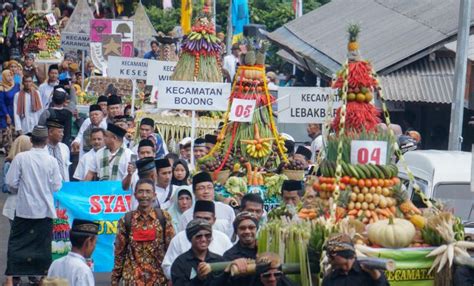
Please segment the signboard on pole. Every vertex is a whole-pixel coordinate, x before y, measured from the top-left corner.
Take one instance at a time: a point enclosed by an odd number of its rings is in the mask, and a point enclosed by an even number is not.
[[[331,88],[313,87],[279,87],[278,94],[278,123],[323,123],[329,111],[328,108],[330,97],[334,96],[332,107],[333,116],[337,108],[341,106],[342,102],[341,98],[336,95],[337,90]]]
[[[108,61],[107,73],[109,77],[121,78],[125,78],[135,80],[146,80],[147,78],[148,66],[149,60],[140,58],[129,58],[123,57],[109,56]]]
[[[228,83],[200,82],[178,81],[164,81],[158,87],[158,108],[204,111],[223,111],[227,110],[227,106],[231,91],[231,85]]]
[[[152,85],[155,86],[159,85],[160,82],[164,81],[168,81],[170,80],[176,66],[177,62],[169,61],[161,61],[153,60],[148,63],[148,75],[146,79],[148,85]]]
[[[62,32],[61,35],[61,47],[65,50],[74,50],[89,51],[90,47],[90,38],[88,34],[76,33]]]

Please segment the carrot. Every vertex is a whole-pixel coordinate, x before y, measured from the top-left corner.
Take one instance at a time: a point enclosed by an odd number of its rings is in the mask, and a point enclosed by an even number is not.
[[[362,216],[363,212],[363,210],[359,210],[357,214],[358,217]]]
[[[256,122],[254,125],[254,139],[257,140],[258,143],[261,143],[261,140],[259,132],[258,124]]]
[[[264,180],[262,174],[259,174],[258,177],[258,185],[264,185]]]
[[[395,206],[391,206],[389,209],[391,213],[395,216],[397,214],[396,209],[396,207]]]
[[[254,167],[253,181],[253,185],[258,185],[258,167]]]
[[[374,220],[374,222],[377,222],[379,219],[377,213],[374,211],[372,211],[372,217]]]
[[[353,216],[357,215],[358,211],[357,209],[352,209],[354,210],[350,210],[348,213],[348,215],[352,215]]]
[[[370,218],[369,223],[370,224],[374,223],[374,219],[372,218]]]
[[[385,216],[385,217],[389,217],[393,215],[386,209],[376,209],[376,212]]]
[[[251,183],[252,177],[252,169],[251,164],[250,162],[246,162],[245,167],[246,165],[247,173],[247,182],[250,186],[252,182]]]
[[[369,218],[373,217],[372,216],[372,214],[370,210],[366,210],[365,212],[365,216]]]

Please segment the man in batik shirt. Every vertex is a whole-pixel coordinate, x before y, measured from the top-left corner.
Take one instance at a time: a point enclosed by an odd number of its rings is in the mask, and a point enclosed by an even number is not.
[[[175,233],[170,215],[165,211],[153,207],[156,199],[155,186],[155,182],[150,179],[140,179],[136,184],[134,196],[138,203],[138,209],[126,214],[118,223],[118,230],[115,242],[115,250],[114,254],[115,258],[112,274],[111,285],[119,285],[121,279],[125,285],[143,285],[166,286],[168,282],[161,267],[162,262],[171,240]]]

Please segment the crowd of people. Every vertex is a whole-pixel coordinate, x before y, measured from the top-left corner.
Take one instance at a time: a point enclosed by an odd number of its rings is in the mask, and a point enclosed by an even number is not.
[[[99,96],[94,104],[90,104],[87,118],[80,117],[77,110],[77,97],[82,82],[79,59],[67,55],[59,65],[50,65],[45,76],[40,71],[32,54],[16,57],[11,50],[22,45],[16,35],[14,16],[20,18],[23,12],[14,14],[12,4],[5,4],[3,10],[5,43],[2,52],[3,69],[0,82],[0,151],[6,155],[3,167],[4,184],[1,191],[8,194],[3,213],[10,221],[10,236],[8,242],[6,285],[19,285],[26,276],[30,283],[38,285],[54,278],[63,278],[71,285],[95,285],[94,276],[88,261],[95,249],[99,227],[97,223],[79,218],[73,221],[70,233],[71,251],[64,257],[52,262],[51,253],[53,220],[57,217],[52,194],[60,189],[64,181],[120,181],[123,189],[132,193],[131,208],[119,221],[114,248],[114,265],[111,277],[111,285],[222,285],[259,285],[270,286],[295,285],[283,272],[281,258],[275,253],[257,254],[257,235],[259,227],[267,222],[267,213],[264,209],[264,202],[259,195],[250,193],[241,197],[237,207],[216,199],[214,181],[208,173],[199,171],[194,162],[206,155],[217,142],[218,129],[202,138],[185,138],[179,142],[177,152],[173,153],[158,130],[153,118],[143,117],[135,127],[135,120],[129,113],[130,108],[113,90]],[[329,239],[326,251],[332,270],[324,279],[323,285],[344,285],[355,282],[364,285],[389,285],[382,271],[368,269],[356,262],[354,245],[347,237],[339,235]],[[284,134],[288,156],[303,163],[309,174],[323,143],[321,125],[308,123],[307,132],[311,141],[298,147],[290,135]],[[286,180],[280,191],[283,205],[299,205],[304,198],[309,199],[315,192],[305,190],[303,181]],[[224,76],[231,82],[240,59],[240,45],[232,45],[232,53],[223,57]],[[269,90],[276,91],[280,82],[276,73],[268,72]],[[251,275],[235,276],[230,272],[247,273],[248,260],[254,260],[258,266]],[[157,42],[153,41],[145,59],[158,59]],[[225,261],[229,262],[223,271],[213,271],[211,264]],[[94,66],[86,62],[85,79],[93,75]],[[138,130],[136,139],[127,136],[130,129]],[[407,134],[409,143],[418,134]],[[286,84],[293,84],[295,79],[289,77]]]

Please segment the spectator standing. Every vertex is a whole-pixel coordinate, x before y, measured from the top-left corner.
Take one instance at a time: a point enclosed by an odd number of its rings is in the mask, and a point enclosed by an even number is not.
[[[223,62],[223,69],[225,69],[229,74],[231,83],[233,79],[236,72],[237,67],[239,63],[239,60],[241,51],[240,47],[238,43],[234,43],[236,44],[233,44],[231,50],[231,54],[224,57]]]
[[[138,209],[127,213],[124,217],[119,220],[114,253],[115,257],[111,285],[118,285],[121,279],[125,285],[151,285],[164,286],[169,283],[160,267],[167,249],[174,234],[171,218],[167,212],[153,207],[154,200],[156,200],[155,185],[154,181],[147,179],[138,180],[134,194],[135,198],[139,203]]]
[[[307,132],[308,136],[312,139],[311,146],[311,150],[312,156],[311,161],[315,163],[319,152],[323,147],[323,137],[321,131],[321,124],[314,124],[310,123],[307,127]]]
[[[155,142],[155,150],[156,154],[155,157],[156,159],[160,159],[164,157],[168,152],[167,146],[162,137],[159,133],[155,133],[155,123],[153,119],[149,118],[143,118],[140,123],[139,132],[140,138],[141,140],[145,139],[149,139]],[[136,154],[136,148],[133,148],[133,150]]]
[[[156,40],[152,40],[150,46],[151,46],[151,50],[144,54],[144,59],[160,60],[159,50],[159,44]]]
[[[33,54],[28,54],[24,56],[23,75],[24,77],[29,76],[32,78],[34,84],[38,85],[43,82],[44,79],[43,79],[38,70],[38,68],[35,63]]]
[[[2,80],[0,86],[0,133],[1,139],[0,141],[7,152],[12,142],[13,131],[14,121],[14,97],[16,93],[20,90],[20,85],[14,83],[13,76],[12,72],[7,69],[2,72]]]
[[[43,83],[39,86],[39,90],[41,98],[41,101],[43,105],[43,109],[47,109],[49,107],[51,100],[51,96],[53,93],[54,89],[59,83],[58,77],[59,73],[59,69],[58,65],[54,64],[48,67],[48,77],[47,81]]]
[[[61,188],[61,180],[59,168],[55,159],[49,155],[45,147],[47,143],[48,131],[46,127],[37,126],[33,129],[31,141],[34,147],[29,151],[18,154],[12,162],[6,178],[6,182],[10,190],[18,193],[16,210],[10,233],[8,244],[7,264],[6,275],[11,276],[34,275],[45,276],[52,260],[51,251],[53,224],[52,219],[56,217],[53,198],[53,193]]]
[[[17,48],[17,38],[18,24],[17,19],[13,12],[13,8],[12,4],[8,3],[3,3],[3,20],[2,31],[4,39],[2,57],[2,61],[9,61],[12,51]]]
[[[105,134],[105,130],[101,128],[95,128],[91,130],[90,137],[90,142],[92,146],[92,150],[86,153],[79,161],[74,173],[73,178],[80,181],[84,180],[87,174],[87,166],[91,165],[95,159],[96,154],[98,150],[99,150],[105,146],[104,140]]]
[[[56,119],[64,126],[64,135],[62,141],[65,145],[69,146],[71,142],[72,122],[73,114],[69,109],[65,108],[67,95],[66,91],[62,88],[58,87],[53,91],[52,102],[51,106],[44,110],[39,119],[38,124],[43,126],[46,125],[47,120],[51,118]]]
[[[51,156],[55,158],[58,164],[61,176],[63,181],[67,182],[70,180],[69,175],[70,155],[69,148],[65,144],[61,142],[63,138],[64,134],[64,127],[58,119],[50,118],[52,119],[48,119],[46,124],[48,129],[48,151]]]
[[[42,110],[42,105],[41,98],[39,93],[36,89],[34,85],[32,77],[29,75],[25,75],[23,78],[23,89],[16,93],[14,99],[14,105],[15,115],[14,113],[15,130],[20,133],[25,134],[31,132],[38,123],[41,115]]]
[[[183,213],[187,210],[193,207],[194,203],[194,195],[193,197],[191,186],[187,186],[183,185],[185,186],[180,186],[176,188],[172,197],[172,204],[168,211],[172,219],[174,228],[178,229],[180,219]]]
[[[79,159],[83,158],[83,155],[90,151],[92,148],[91,140],[90,136],[93,129],[98,128],[106,129],[107,125],[106,120],[100,106],[96,104],[89,105],[89,117],[82,124],[76,137],[71,145],[72,150],[76,151],[79,150]]]
[[[187,162],[186,161],[182,159],[177,159],[173,164],[173,172],[171,184],[177,186],[182,186],[189,185],[189,179],[190,173]]]

